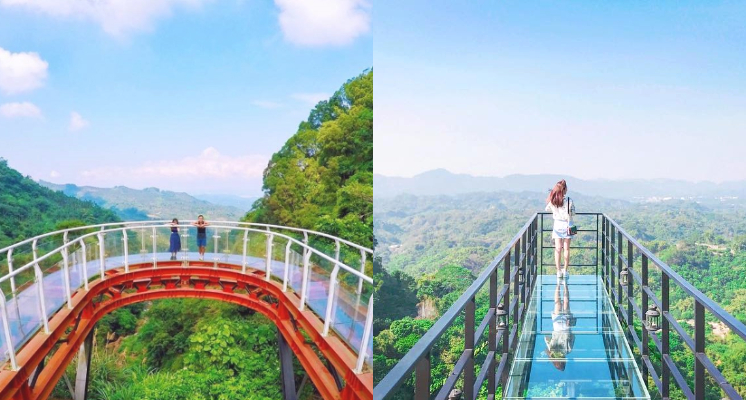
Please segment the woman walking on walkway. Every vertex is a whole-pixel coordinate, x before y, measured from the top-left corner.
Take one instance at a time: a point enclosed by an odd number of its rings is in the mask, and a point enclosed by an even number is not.
[[[179,222],[175,217],[170,224],[171,228],[170,244],[169,251],[171,254],[171,260],[177,260],[177,254],[181,249],[181,243],[180,239],[178,226]]]
[[[545,209],[552,212],[554,223],[552,237],[555,242],[555,264],[558,278],[567,277],[568,273],[569,257],[569,251],[571,236],[569,230],[572,225],[572,216],[574,213],[574,204],[567,195],[567,185],[564,179],[556,183],[546,200],[548,204]],[[560,255],[564,248],[564,269],[560,269]]]

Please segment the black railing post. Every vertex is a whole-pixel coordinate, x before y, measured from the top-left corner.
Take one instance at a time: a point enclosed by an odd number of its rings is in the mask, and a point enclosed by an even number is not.
[[[634,279],[628,277],[627,282],[627,300],[626,304],[627,316],[627,323],[628,327],[634,331],[634,316],[633,312],[634,292]],[[634,255],[633,251],[634,249],[631,240],[628,239],[627,244],[627,258],[628,268],[630,272],[630,276],[634,265],[633,259]],[[627,332],[631,336],[631,332]]]
[[[669,311],[669,277],[664,271],[661,275],[661,303],[662,308],[661,313],[661,326],[662,356],[670,356],[670,339],[669,337],[670,325],[666,315]],[[670,393],[670,378],[671,372],[667,363],[663,362],[661,367],[662,373],[662,396],[668,397]]]
[[[607,252],[607,248],[606,244],[607,236],[606,232],[607,226],[606,218],[607,217],[603,216],[602,221],[601,248],[601,252],[602,278],[605,279],[605,273]]]
[[[541,243],[543,237],[539,228],[539,219],[537,218],[534,225],[534,231],[536,234],[536,241],[534,244],[534,278],[535,280],[539,264],[539,243]]]
[[[541,214],[538,230],[536,231],[540,232],[540,236],[537,238],[540,243],[540,257],[538,265],[539,265],[538,271],[537,275],[543,275],[543,268],[544,264],[543,260],[544,252],[544,244],[543,240],[544,234],[544,214]]]
[[[513,265],[516,271],[518,271],[520,263],[521,253],[521,242],[523,242],[525,238],[525,233],[521,236],[521,240],[517,241],[514,246],[514,258]],[[513,323],[517,325],[519,323],[518,314],[518,302],[516,302],[515,307],[510,307],[509,301],[506,305],[506,308],[510,308],[510,316],[513,320]],[[519,299],[518,290],[518,283],[516,278],[513,282],[510,279],[510,275],[508,275],[508,284],[513,283],[513,293],[516,297],[516,299]],[[512,289],[508,286],[508,292]],[[512,274],[512,271],[509,267],[509,270]],[[511,332],[508,329],[507,332]]]
[[[539,260],[538,255],[539,255],[538,248],[539,242],[541,241],[542,237],[539,230],[539,221],[537,217],[534,220],[533,232],[534,230],[534,240],[532,244],[533,253],[532,266],[531,265],[532,271],[530,284],[526,288],[527,293],[526,297],[530,299],[531,292],[533,288],[536,278],[538,267]]]
[[[641,309],[643,313],[647,312],[648,306],[648,295],[646,290],[648,287],[648,256],[642,253],[641,260],[641,277],[642,281],[641,290]],[[645,323],[644,314],[643,317],[641,331],[642,335],[640,352],[642,356],[643,360],[649,357],[649,347],[648,349],[649,335]],[[648,369],[647,365],[644,361],[642,364],[642,373],[644,382],[647,384],[648,378]]]
[[[612,265],[614,264],[616,257],[616,250],[614,246],[615,231],[615,227],[611,225],[611,232],[610,237],[609,246],[611,250],[611,256],[608,264],[607,271],[607,282],[604,282],[610,297],[613,299],[613,295],[612,291],[613,285],[613,269]]]
[[[612,227],[609,221],[607,219],[606,236],[606,260],[604,278],[604,287],[608,288],[609,275],[610,271],[610,267],[613,255],[612,244]]]
[[[596,213],[596,236],[595,240],[596,252],[596,257],[595,275],[598,276],[599,268],[599,260],[600,256],[599,249],[599,233],[600,221],[599,223],[600,215]]]
[[[526,283],[525,276],[528,254],[527,248],[527,242],[530,236],[530,230],[526,230],[523,236],[521,243],[521,253],[523,258],[519,266],[517,266],[520,275],[523,275],[522,278],[522,281],[525,288]],[[525,291],[521,289],[520,294],[520,301],[522,305],[525,303]],[[520,290],[518,282],[521,279],[517,277],[515,286],[517,290]]]
[[[529,283],[526,286],[526,298],[530,300],[531,296],[531,290],[534,286],[534,282],[536,281],[536,275],[537,265],[539,261],[538,254],[539,239],[540,241],[542,236],[539,236],[539,218],[534,218],[534,223],[532,229],[534,233],[534,239],[531,243],[531,248],[533,256],[531,259],[531,280],[526,279]],[[529,300],[525,303],[529,304],[528,303]]]
[[[497,280],[498,282],[497,268],[490,274],[489,291],[490,295],[489,306],[490,307],[489,311],[491,315],[493,315],[489,324],[488,351],[488,354],[493,354],[493,360],[497,349],[496,337],[497,335],[497,317],[495,316],[497,307]],[[496,391],[496,362],[491,362],[488,373],[488,395],[494,395]]]
[[[618,274],[622,271],[623,257],[623,235],[618,231],[617,238],[617,269],[612,276],[612,282],[616,282],[616,301],[617,307],[622,307],[622,292],[621,283]]]
[[[705,367],[698,357],[699,354],[703,354],[705,351],[705,323],[704,306],[699,301],[695,300],[695,352],[694,356],[695,390],[694,388],[695,399],[700,400],[704,400],[705,396]]]
[[[509,306],[510,302],[510,292],[509,288],[510,280],[510,265],[511,261],[510,258],[511,254],[509,249],[503,260],[503,288],[506,288],[503,298],[503,309],[509,312],[505,319],[505,328],[502,335],[502,357],[508,357],[510,343],[509,342],[510,323],[511,311]],[[499,379],[499,384],[504,384],[507,373],[507,368],[504,368],[502,375]]]
[[[464,331],[465,337],[465,350],[470,352],[465,365],[464,372],[463,393],[465,399],[474,399],[474,389],[475,374],[474,351],[475,317],[475,297],[471,297],[470,301],[466,303],[465,312],[465,327]]]
[[[417,364],[415,374],[415,400],[429,400],[430,396],[431,371],[430,352],[426,352]]]

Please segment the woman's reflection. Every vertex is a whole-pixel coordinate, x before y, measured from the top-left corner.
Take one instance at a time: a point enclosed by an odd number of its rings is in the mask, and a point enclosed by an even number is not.
[[[554,308],[551,316],[552,318],[553,330],[551,337],[545,335],[544,340],[547,346],[546,352],[554,366],[560,371],[564,371],[567,361],[566,357],[572,350],[575,338],[570,328],[575,325],[575,318],[571,315],[569,292],[567,281],[558,279],[554,295]]]

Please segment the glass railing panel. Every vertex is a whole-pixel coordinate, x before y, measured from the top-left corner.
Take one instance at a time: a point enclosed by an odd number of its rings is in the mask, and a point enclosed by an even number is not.
[[[82,230],[68,237],[66,250],[60,249],[64,242],[61,234],[38,241],[36,249],[38,257],[47,256],[44,260],[38,261],[41,273],[41,282],[36,281],[33,265],[34,254],[32,245],[18,247],[13,254],[14,271],[30,263],[25,271],[16,276],[16,291],[11,290],[10,282],[3,282],[2,289],[6,296],[13,347],[17,350],[43,326],[45,318],[50,318],[67,304],[69,294],[75,300],[74,294],[86,285],[101,278],[101,271],[124,267],[125,261],[131,267],[171,261],[171,226],[165,225],[154,227],[131,226],[124,231],[119,230],[99,233],[98,229]],[[205,264],[229,264],[238,269],[244,266],[262,271],[269,265],[273,278],[282,282],[287,273],[288,289],[296,292],[299,298],[303,282],[304,254],[308,254],[306,305],[325,322],[329,315],[328,328],[357,351],[361,347],[368,313],[368,303],[373,286],[369,283],[362,283],[357,275],[338,266],[335,240],[326,238],[315,239],[326,256],[305,250],[303,245],[269,232],[210,227],[207,233]],[[340,244],[339,258],[356,271],[363,270],[370,273],[372,269],[371,257],[361,255],[358,249]],[[178,233],[181,243],[181,260],[198,260],[196,228],[180,227]],[[366,361],[372,363],[372,339],[366,343]],[[302,242],[303,234],[293,233],[292,237]],[[0,348],[7,348],[4,337],[0,337]],[[269,258],[267,252],[270,236],[271,242]],[[333,284],[331,280],[336,267],[337,271]],[[8,269],[6,253],[4,267]],[[39,293],[40,282],[44,293]]]

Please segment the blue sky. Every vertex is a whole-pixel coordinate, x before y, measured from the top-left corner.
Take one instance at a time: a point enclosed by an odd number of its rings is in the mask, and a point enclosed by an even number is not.
[[[513,174],[559,173],[584,178],[670,178],[717,181],[746,179],[746,2],[691,2],[687,1],[623,2],[575,1],[571,2],[417,1],[400,2],[385,0],[377,1],[373,17],[376,113],[374,172],[394,176],[409,176],[435,168],[445,168],[454,172],[498,176]]]
[[[96,2],[80,0],[0,0],[0,156],[8,160],[10,166],[36,179],[106,187],[122,185],[138,188],[152,186],[196,194],[213,193],[253,196],[261,192],[261,174],[271,154],[279,150],[318,101],[327,98],[345,82],[373,65],[370,3],[360,0],[223,0],[103,0]]]

